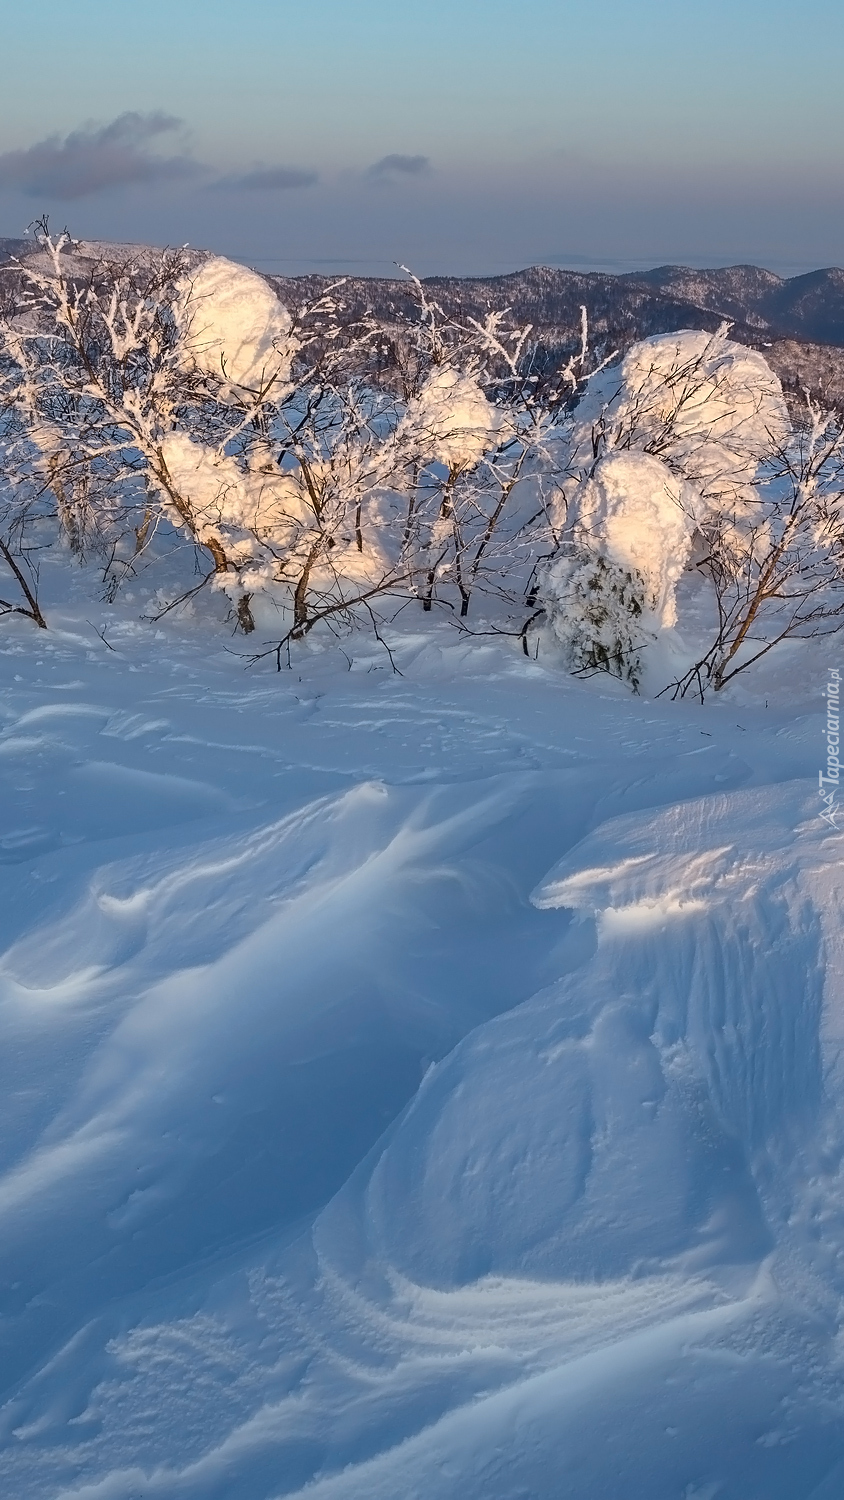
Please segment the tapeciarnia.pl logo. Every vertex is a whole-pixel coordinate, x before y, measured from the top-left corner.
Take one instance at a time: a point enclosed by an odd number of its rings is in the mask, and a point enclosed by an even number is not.
[[[841,810],[836,798],[840,774],[839,745],[840,691],[840,670],[830,668],[826,690],[826,723],[825,730],[827,751],[826,758],[826,773],[819,771],[819,795],[826,808],[820,816],[837,830],[836,816]]]

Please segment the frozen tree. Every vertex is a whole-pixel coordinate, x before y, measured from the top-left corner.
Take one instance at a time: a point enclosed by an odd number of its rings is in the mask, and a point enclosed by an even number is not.
[[[594,465],[592,473],[577,486],[571,498],[560,555],[540,569],[537,598],[544,616],[574,671],[605,670],[638,685],[641,674],[641,649],[676,622],[676,586],[690,554],[697,496],[691,486],[677,478],[663,461],[643,452],[611,451]]]
[[[637,692],[641,679],[641,651],[649,638],[644,625],[646,610],[646,583],[637,570],[620,566],[604,553],[572,543],[542,572],[539,596],[541,610],[554,637],[561,645],[567,666],[577,675],[606,672],[628,682]]]
[[[530,327],[509,327],[506,312],[490,312],[482,321],[470,317],[463,323],[447,317],[414,278],[420,309],[413,360],[406,347],[403,369],[407,409],[397,432],[397,442],[411,435],[414,457],[404,537],[418,537],[418,588],[425,610],[438,601],[457,608],[460,618],[466,618],[475,589],[494,594],[512,606],[541,553],[557,550],[550,503],[560,484],[560,446],[555,433],[561,414],[588,373],[588,327],[584,308],[580,347],[563,370],[538,374],[529,340]],[[407,379],[408,368],[414,372],[413,385]]]
[[[363,617],[378,629],[395,602],[445,606],[463,620],[478,589],[516,607],[521,589],[544,617],[575,670],[609,670],[638,682],[643,648],[676,620],[675,592],[696,535],[726,578],[736,553],[726,538],[748,533],[763,454],[787,449],[782,393],[762,360],[719,335],[682,334],[643,342],[618,367],[594,374],[572,419],[569,407],[589,375],[585,313],[579,352],[562,372],[545,374],[533,362],[528,328],[512,328],[501,311],[480,319],[446,316],[414,277],[418,314],[403,325],[398,385],[382,378],[385,331],[370,318],[345,319],[340,284],[308,306],[286,309],[262,276],[227,261],[168,252],[137,263],[98,261],[81,273],[72,242],[41,229],[42,257],[19,268],[24,289],[2,318],[3,393],[20,499],[49,494],[71,552],[105,547],[111,592],[167,522],[209,561],[198,586],[222,589],[241,630],[253,630],[255,597],[265,595],[282,612],[276,659],[319,624],[341,630]]]
[[[44,229],[39,237],[45,263],[29,262],[22,268],[23,292],[4,318],[2,330],[7,401],[18,417],[21,453],[28,471],[54,493],[60,520],[72,551],[81,552],[92,529],[102,541],[120,534],[124,522],[134,520],[136,546],[144,545],[161,495],[195,542],[206,545],[219,571],[229,568],[221,538],[203,536],[190,497],[176,488],[161,447],[192,394],[180,370],[179,331],[173,314],[186,264],[181,254],[166,254],[147,267],[99,262],[84,278],[74,274],[72,241],[64,234],[54,241]]]
[[[772,454],[786,451],[791,426],[779,383],[760,355],[728,340],[726,324],[714,335],[689,332],[655,337],[634,345],[618,367],[604,370],[589,386],[575,413],[571,437],[570,478],[556,520],[561,540],[559,556],[538,572],[537,600],[540,610],[576,670],[607,670],[638,682],[642,648],[676,623],[676,589],[695,545],[712,559],[715,534],[726,533],[726,516],[748,520],[758,512],[758,480]],[[720,577],[726,580],[730,565],[728,548],[718,546]]]
[[[49,518],[51,507],[45,499],[45,486],[40,476],[34,474],[22,451],[21,422],[15,399],[16,373],[0,347],[0,579],[0,615],[19,614],[29,618],[41,628],[47,628],[38,600],[37,535],[40,523]]]
[[[741,497],[753,483],[760,465],[773,448],[781,445],[790,431],[790,421],[779,381],[761,354],[729,340],[727,323],[714,334],[686,331],[653,337],[633,345],[617,369],[608,369],[591,384],[577,411],[575,464],[585,473],[608,452],[631,449],[661,458],[679,477],[694,484],[703,499],[716,509]]]
[[[287,310],[261,276],[218,257],[199,259],[178,253],[84,264],[67,235],[54,240],[42,225],[39,254],[18,268],[22,289],[0,324],[8,403],[17,423],[17,469],[51,497],[69,549],[82,558],[92,547],[106,554],[109,598],[168,523],[210,561],[198,585],[223,589],[240,629],[252,631],[255,595],[266,594],[279,606],[285,626],[275,654],[322,623],[343,629],[361,615],[376,625],[376,601],[420,599],[426,610],[443,603],[465,617],[476,588],[516,602],[520,574],[557,545],[549,507],[558,480],[554,426],[584,373],[587,350],[585,321],[580,352],[553,381],[538,376],[531,361],[527,330],[509,327],[503,312],[464,321],[446,316],[412,277],[419,313],[403,327],[400,389],[379,378],[385,333],[371,318],[348,323],[335,287],[310,306]]]
[[[464,615],[469,607],[464,578],[465,538],[460,526],[463,492],[461,481],[478,469],[484,458],[497,450],[504,422],[503,413],[488,400],[480,385],[476,361],[470,358],[468,371],[451,364],[435,365],[417,393],[411,398],[396,431],[395,441],[398,451],[405,449],[415,464],[416,486],[423,473],[427,502],[427,520],[417,513],[425,551],[423,598],[424,608],[431,609],[436,581],[452,574],[465,604]]]
[[[807,418],[788,442],[770,452],[763,481],[756,486],[753,502],[710,512],[703,528],[708,550],[700,565],[713,583],[718,623],[711,644],[670,689],[675,697],[692,692],[702,698],[708,688],[717,691],[783,641],[831,633],[844,625],[844,427],[840,416],[825,411],[807,397]]]
[[[324,469],[338,425],[330,356],[314,369],[305,358],[296,383],[292,377],[293,360],[321,335],[324,346],[332,311],[330,297],[300,312],[297,323],[260,276],[216,257],[191,270],[184,255],[167,253],[144,265],[99,261],[84,278],[74,269],[73,244],[66,235],[54,240],[41,228],[42,263],[22,266],[23,292],[3,318],[4,395],[17,420],[19,447],[34,481],[51,490],[71,549],[81,551],[86,528],[111,545],[114,567],[132,563],[119,548],[127,535],[135,541],[129,553],[147,546],[161,516],[210,557],[212,579],[229,596],[241,629],[251,631],[253,588],[274,582],[288,586],[298,627],[304,623],[303,598],[318,561],[339,545],[336,532],[349,518],[330,505]],[[354,447],[343,428],[344,457]]]
[[[567,535],[581,546],[601,551],[617,566],[637,572],[643,580],[645,609],[655,631],[676,624],[676,586],[686,567],[691,550],[692,532],[698,520],[700,498],[694,486],[678,478],[664,461],[644,452],[612,451],[595,465],[591,475],[580,483],[573,494],[567,519]]]

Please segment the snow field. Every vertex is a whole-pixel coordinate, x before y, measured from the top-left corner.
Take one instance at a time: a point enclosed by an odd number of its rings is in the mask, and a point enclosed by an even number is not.
[[[313,645],[279,677],[253,673],[199,620],[158,630],[109,614],[109,652],[93,630],[106,620],[69,602],[47,637],[12,623],[1,636],[0,843],[4,1126],[0,1159],[4,1491],[21,1498],[272,1500],[282,1496],[505,1500],[648,1495],[649,1500],[827,1500],[841,1487],[842,1099],[841,838],[817,817],[825,658],[816,647],[789,659],[788,692],[696,705],[631,700],[618,684],[579,683],[500,645],[463,640],[443,625],[395,634],[398,677],[375,642],[356,638],[350,663]]]

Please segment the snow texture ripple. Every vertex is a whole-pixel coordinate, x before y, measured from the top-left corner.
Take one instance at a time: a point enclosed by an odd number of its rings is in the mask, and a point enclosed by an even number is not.
[[[198,652],[189,625],[155,633],[124,620],[103,643],[71,610],[45,643],[13,624],[0,642],[4,692],[0,735],[3,1133],[0,1145],[3,1491],[19,1500],[305,1500],[616,1500],[832,1500],[844,1482],[841,1308],[844,1289],[842,838],[818,817],[816,778],[824,662],[805,654],[791,676],[794,701],[777,711],[747,697],[706,708],[632,700],[442,629],[396,637],[399,678],[376,643],[360,642],[350,664],[313,648],[297,673],[248,677],[230,651]]]

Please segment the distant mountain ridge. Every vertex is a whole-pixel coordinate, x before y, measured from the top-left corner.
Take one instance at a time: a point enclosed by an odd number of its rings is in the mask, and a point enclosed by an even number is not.
[[[830,268],[787,279],[754,265],[708,270],[666,265],[643,273],[610,274],[573,271],[539,266],[500,276],[480,278],[430,277],[424,280],[425,289],[449,314],[482,316],[486,311],[509,309],[516,323],[532,325],[537,340],[558,360],[573,350],[582,305],[587,307],[591,346],[602,357],[617,349],[621,354],[640,338],[692,328],[712,332],[727,319],[733,339],[763,350],[795,409],[803,405],[805,389],[826,404],[844,410],[844,269]],[[353,313],[370,309],[387,324],[413,315],[413,299],[406,280],[345,277],[342,296]],[[267,277],[289,305],[310,298],[332,283],[329,277],[315,275],[303,277]]]
[[[594,332],[635,338],[685,327],[714,327],[725,318],[747,332],[748,340],[789,338],[844,348],[844,270],[830,268],[787,279],[753,265],[710,270],[665,265],[643,273],[582,272],[539,266],[495,277],[427,277],[423,284],[448,308],[510,308],[516,321],[533,323],[538,331],[568,333],[579,321],[579,306],[586,304]],[[403,279],[345,277],[343,295],[388,317],[409,310],[412,301]],[[329,284],[333,278],[315,275],[300,277],[268,277],[280,290],[310,292]]]
[[[844,409],[844,269],[829,267],[786,279],[753,264],[701,270],[666,264],[644,272],[614,274],[535,266],[513,273],[488,277],[425,277],[423,286],[449,313],[479,316],[491,309],[509,309],[515,321],[532,325],[538,342],[557,354],[570,349],[579,325],[581,304],[587,306],[592,346],[602,353],[625,349],[640,338],[690,327],[713,331],[725,319],[733,324],[732,337],[763,350],[788,390],[798,393],[806,387]],[[343,299],[352,315],[370,310],[388,324],[414,316],[414,301],[406,278],[343,277]],[[290,305],[310,299],[340,278],[316,274],[294,277],[266,276]],[[80,260],[90,263],[97,252],[119,259],[149,251],[152,247],[87,243],[80,245]],[[0,266],[14,256],[26,259],[35,249],[32,240],[0,238]],[[198,261],[204,252],[193,251]]]
[[[844,270],[837,268],[821,269],[790,278],[782,278],[756,266],[737,266],[717,270],[697,271],[677,266],[667,266],[618,279],[634,283],[644,283],[663,296],[689,303],[773,332],[779,336],[802,338],[812,342],[844,345]]]
[[[646,271],[618,274],[569,270],[539,265],[511,273],[489,277],[428,276],[423,283],[443,301],[479,309],[509,307],[518,321],[531,321],[538,330],[570,330],[578,320],[580,304],[587,304],[593,326],[602,332],[618,328],[619,332],[667,331],[726,318],[758,334],[844,347],[844,269],[832,267],[785,279],[753,264],[701,270],[669,264]],[[343,280],[346,297],[388,315],[411,307],[405,279],[348,276]],[[280,288],[312,290],[337,280],[321,275],[291,277],[267,276]],[[14,256],[26,258],[35,248],[31,239],[0,238],[0,264]],[[147,246],[102,245],[107,254],[143,251]]]

